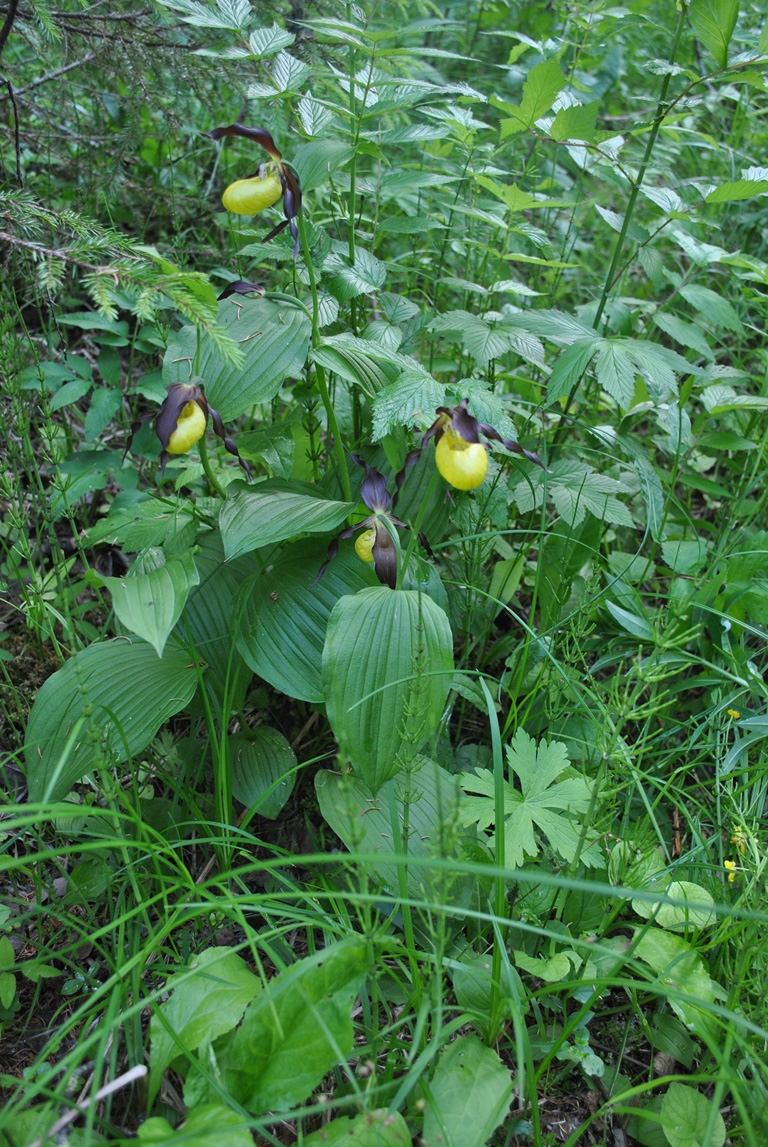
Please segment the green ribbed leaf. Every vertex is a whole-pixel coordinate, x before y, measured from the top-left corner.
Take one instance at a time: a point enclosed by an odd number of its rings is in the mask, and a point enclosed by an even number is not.
[[[191,552],[175,557],[167,558],[161,549],[151,551],[151,560],[158,563],[150,572],[131,575],[124,578],[103,577],[103,584],[110,592],[115,613],[124,627],[152,645],[161,658],[167,640],[182,612],[191,588],[199,583],[199,576]]]
[[[341,525],[353,507],[353,503],[340,502],[310,495],[296,490],[278,486],[270,482],[253,488],[242,484],[231,487],[235,492],[227,498],[220,515],[220,524],[226,557],[230,560],[255,549],[279,542],[301,533],[324,533],[335,529]]]
[[[329,721],[338,742],[341,756],[351,761],[355,770],[374,794],[415,755],[427,739],[435,732],[443,710],[453,670],[452,637],[447,615],[428,597],[415,591],[379,587],[363,590],[354,596],[340,598],[329,619],[323,658],[323,685]]]
[[[372,567],[357,557],[351,540],[342,542],[339,554],[329,565],[322,578],[313,585],[313,580],[326,557],[327,541],[307,540],[286,547],[268,572],[250,579],[243,587],[241,600],[242,615],[237,607],[234,616],[241,616],[237,639],[237,649],[252,670],[280,691],[291,697],[313,702],[323,701],[321,665],[328,618],[340,597],[378,584]]]
[[[257,403],[272,399],[278,392],[286,377],[300,373],[307,358],[311,325],[309,318],[301,309],[261,298],[239,296],[221,301],[218,310],[218,322],[243,353],[242,362],[236,366],[225,360],[209,337],[201,335],[199,365],[195,366],[198,347],[198,330],[187,325],[171,338],[163,363],[163,379],[166,385],[176,382],[188,383],[193,375],[203,378],[206,397],[225,422],[242,414]]]
[[[26,756],[30,801],[58,800],[67,794],[75,782],[103,760],[117,765],[144,749],[163,723],[190,703],[198,682],[198,674],[187,649],[168,649],[160,659],[149,643],[119,639],[88,647],[73,657],[44,683],[35,700],[27,731]]]

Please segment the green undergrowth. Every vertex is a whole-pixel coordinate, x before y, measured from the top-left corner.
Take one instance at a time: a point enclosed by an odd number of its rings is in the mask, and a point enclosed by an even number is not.
[[[168,0],[151,8],[12,7],[0,39],[8,116],[2,136],[0,366],[6,444],[0,476],[0,873],[0,1147],[109,1144],[516,1147],[579,1143],[703,1147],[765,1144],[768,1083],[765,926],[768,555],[765,311],[765,76],[768,36],[760,6],[734,0],[584,6],[497,3],[270,6],[238,0]]]

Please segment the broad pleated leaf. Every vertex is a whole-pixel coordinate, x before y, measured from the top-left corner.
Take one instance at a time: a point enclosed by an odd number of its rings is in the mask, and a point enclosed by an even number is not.
[[[276,730],[268,727],[259,727],[246,733],[236,734],[229,738],[232,774],[232,791],[235,798],[248,808],[254,808],[258,814],[274,820],[278,817],[293,790],[296,778],[296,756],[286,738]]]
[[[187,553],[179,557],[166,558],[162,550],[156,550],[155,555],[160,563],[150,572],[122,578],[106,577],[102,581],[110,593],[115,613],[124,627],[152,645],[161,658],[167,640],[182,612],[191,588],[199,583],[199,574],[191,554]]]
[[[237,634],[237,649],[251,669],[281,692],[291,697],[313,702],[323,701],[321,667],[328,617],[340,597],[378,584],[372,567],[357,557],[351,540],[341,542],[338,556],[331,562],[320,580],[312,584],[326,557],[327,541],[306,540],[286,547],[270,570],[249,580],[241,591],[242,613],[236,608],[235,614],[241,618]]]
[[[240,483],[221,509],[220,524],[226,557],[230,560],[255,549],[281,541],[301,533],[326,533],[339,527],[353,508],[353,503],[340,502],[265,483],[254,488]]]
[[[163,363],[163,378],[166,385],[176,382],[188,382],[193,375],[203,378],[206,397],[225,422],[239,416],[255,404],[274,398],[287,377],[300,373],[307,358],[311,323],[303,310],[261,298],[239,296],[219,303],[218,321],[243,352],[242,365],[234,366],[225,360],[210,339],[201,335],[199,364],[195,367],[199,336],[195,327],[185,326],[171,338]]]
[[[364,782],[355,777],[343,778],[337,773],[321,769],[316,776],[315,787],[321,812],[326,821],[350,851],[381,855],[382,859],[371,868],[374,879],[389,891],[396,892],[398,888],[398,875],[389,808],[389,796],[392,788],[397,801],[400,783],[396,777],[385,783],[375,798]],[[408,855],[420,858],[444,855],[445,825],[454,823],[462,795],[455,777],[427,758],[417,758],[412,767],[410,790]],[[467,905],[477,884],[477,878],[414,865],[406,868],[408,892],[413,896],[439,897],[442,903]],[[472,830],[464,833],[460,847],[473,861],[478,859],[476,832]],[[451,856],[456,859],[457,845],[455,833],[450,833]]]
[[[739,0],[691,0],[689,15],[695,33],[705,47],[713,56],[719,68],[725,68],[728,60],[728,50],[739,12]]]
[[[453,666],[451,629],[446,614],[430,598],[418,592],[377,587],[341,599],[334,608],[329,619],[323,658],[323,685],[329,721],[338,742],[341,756],[351,762],[357,773],[374,794],[411,759],[437,728],[449,689]]]
[[[163,723],[192,700],[199,676],[187,650],[176,648],[167,650],[161,659],[147,642],[117,639],[89,647],[74,656],[41,687],[34,704],[27,730],[26,756],[30,801],[57,800],[66,795],[76,781],[102,761],[117,765],[144,749]],[[80,728],[68,750],[70,735],[82,717]],[[90,737],[96,732],[96,744]]]

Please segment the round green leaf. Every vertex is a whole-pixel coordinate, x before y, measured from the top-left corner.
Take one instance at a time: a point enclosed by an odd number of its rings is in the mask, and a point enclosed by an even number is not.
[[[692,1087],[677,1083],[672,1083],[662,1101],[661,1110],[662,1127],[671,1147],[723,1147],[726,1137],[726,1127],[720,1112],[712,1109],[712,1101]]]
[[[280,691],[291,697],[319,703],[323,700],[321,672],[322,656],[328,618],[339,598],[377,583],[372,567],[357,558],[351,541],[342,542],[339,554],[328,566],[321,579],[312,584],[326,557],[327,542],[305,540],[285,547],[271,569],[245,583],[239,601],[242,611],[237,638],[238,651],[252,670]]]
[[[192,700],[199,676],[187,650],[179,648],[168,649],[160,659],[150,644],[118,639],[90,646],[73,657],[44,683],[35,700],[27,730],[26,758],[30,801],[60,800],[82,776],[103,760],[118,764],[145,748],[162,724]]]
[[[295,783],[296,756],[286,738],[276,730],[266,727],[259,727],[246,734],[236,734],[229,739],[232,770],[232,791],[235,798],[248,808],[254,807],[258,814],[274,820],[278,817],[291,794]]]
[[[243,355],[239,366],[226,361],[211,340],[201,335],[199,363],[197,367],[198,329],[187,325],[171,338],[163,363],[163,378],[166,386],[176,382],[188,383],[193,375],[202,377],[207,399],[225,421],[238,417],[255,404],[274,398],[286,377],[300,374],[307,357],[311,325],[308,316],[299,308],[261,298],[237,296],[220,302],[218,312],[218,322],[238,345]]]
[[[453,670],[452,637],[447,615],[427,596],[414,591],[376,587],[340,599],[329,618],[323,657],[323,684],[328,716],[343,758],[348,759],[373,794],[416,753],[437,728],[446,700]]]

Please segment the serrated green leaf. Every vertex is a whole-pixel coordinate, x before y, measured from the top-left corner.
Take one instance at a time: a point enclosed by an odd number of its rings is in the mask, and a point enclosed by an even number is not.
[[[519,106],[506,105],[504,109],[511,113],[511,118],[501,121],[501,140],[521,130],[532,127],[536,120],[550,110],[558,94],[566,84],[566,78],[555,60],[545,60],[535,65],[529,73],[523,88],[523,95]]]
[[[624,410],[628,409],[632,402],[635,389],[635,368],[630,353],[618,342],[601,338],[597,344],[597,353],[595,359],[595,372],[599,384],[617,403]]]
[[[74,656],[44,683],[35,700],[27,730],[26,755],[30,801],[56,800],[66,795],[74,783],[101,761],[119,764],[144,749],[163,723],[191,701],[198,683],[198,673],[186,649],[169,648],[159,660],[155,650],[146,642],[118,639],[90,646]],[[67,744],[75,727],[81,729],[73,744]],[[95,741],[87,734],[94,729],[98,735]]]
[[[312,539],[286,546],[270,570],[245,582],[233,614],[241,619],[237,631],[237,649],[250,668],[275,688],[289,696],[316,703],[323,700],[321,665],[328,617],[339,598],[378,584],[372,566],[358,559],[352,542],[342,542],[339,554],[330,564],[320,580],[313,582],[326,557],[327,542]]]
[[[460,1035],[442,1053],[427,1089],[427,1098],[422,1137],[423,1147],[485,1147],[494,1131],[505,1119],[511,1102],[513,1082],[511,1072],[501,1062],[495,1050],[484,1046],[476,1035]]]
[[[581,380],[597,350],[597,338],[594,339],[580,339],[566,347],[556,362],[547,381],[547,401],[551,404],[568,395],[573,388]]]
[[[719,68],[726,68],[728,60],[728,48],[732,37],[739,11],[739,0],[690,0],[689,16],[696,35],[714,58]]]
[[[50,400],[50,411],[56,411],[77,402],[89,392],[93,384],[90,379],[73,379],[60,387]]]
[[[165,1069],[184,1051],[191,1053],[204,1042],[210,1042],[237,1025],[246,1007],[261,988],[260,979],[249,971],[243,959],[228,947],[211,947],[193,957],[188,970],[171,976],[165,985],[171,994],[167,1001],[156,1006],[150,1024],[151,1054],[149,1084],[149,1098],[150,1104],[159,1089]]]
[[[768,181],[761,180],[739,179],[741,180],[724,182],[706,195],[705,202],[710,203],[721,203],[745,200],[768,193]]]
[[[557,113],[549,130],[548,134],[558,142],[569,140],[591,141],[595,137],[598,100],[585,104],[575,104],[569,107],[561,108]]]
[[[238,297],[224,300],[219,304],[218,322],[242,352],[242,361],[236,366],[223,360],[216,346],[206,334],[202,333],[198,373],[204,381],[206,397],[225,422],[242,414],[255,404],[273,399],[286,378],[300,374],[308,354],[311,325],[309,318],[301,309],[262,298]],[[190,382],[198,350],[198,330],[186,325],[170,339],[163,363],[163,378],[166,385],[176,382]]]
[[[377,392],[390,384],[398,375],[408,360],[378,343],[344,333],[327,337],[310,352],[312,360],[362,389],[369,398],[373,398]]]
[[[120,547],[130,553],[152,546],[161,545],[170,534],[176,535],[195,520],[186,500],[179,497],[162,498],[147,497],[140,501],[127,505],[113,505],[107,517],[87,531],[85,537],[89,545],[106,542]]]
[[[615,496],[625,490],[620,482],[605,475],[598,474],[589,467],[577,462],[563,460],[554,463],[549,473],[531,471],[524,482],[519,483],[514,489],[514,495],[520,512],[527,512],[542,505],[546,492],[553,501],[560,515],[571,526],[579,525],[583,520],[587,511],[602,520],[622,525],[633,525],[632,513]]]
[[[437,317],[430,325],[429,330],[441,334],[453,341],[460,341],[467,352],[481,368],[485,368],[489,363],[509,350],[511,346],[509,334],[505,330],[492,326],[478,316],[463,310],[456,310]]]
[[[258,28],[249,35],[249,47],[252,54],[259,58],[272,55],[276,52],[291,45],[296,37],[275,23],[269,28]]]
[[[708,327],[721,327],[738,332],[743,331],[743,325],[736,311],[730,302],[712,289],[695,284],[688,284],[680,287],[680,293],[698,312],[704,316]]]
[[[436,407],[444,401],[445,388],[425,372],[415,371],[404,374],[395,382],[383,388],[374,398],[372,436],[375,441],[379,441],[395,427],[418,425],[425,430],[434,420]]]
[[[453,668],[452,637],[447,615],[427,596],[410,590],[391,590],[383,586],[364,590],[352,597],[344,597],[336,604],[329,618],[323,657],[323,685],[328,717],[343,759],[351,761],[354,769],[374,795],[385,781],[396,774],[416,753],[437,728],[448,692]]]
[[[219,1052],[219,1065],[229,1095],[253,1114],[287,1110],[306,1099],[334,1065],[346,1058],[353,1046],[354,1032],[351,1017],[352,1006],[369,968],[369,941],[363,937],[349,937],[301,960],[278,974],[251,1002],[236,1033]]]
[[[682,319],[675,315],[663,312],[654,315],[654,321],[656,325],[678,343],[694,350],[703,357],[710,361],[714,361],[714,353],[710,347],[700,326]]]
[[[120,622],[131,632],[147,641],[161,658],[167,640],[182,612],[191,588],[199,583],[199,576],[191,553],[168,558],[159,549],[155,553],[158,565],[151,572],[128,576],[124,578],[105,577],[101,580],[111,594],[114,609]]]
[[[325,184],[333,177],[334,173],[342,168],[351,160],[355,153],[353,147],[341,141],[324,139],[301,144],[292,156],[293,164],[299,177],[301,188],[305,194]]]
[[[301,533],[325,533],[333,530],[341,525],[354,507],[354,503],[347,503],[314,496],[289,488],[287,483],[281,485],[279,480],[271,480],[256,486],[249,486],[242,483],[231,484],[229,495],[220,513],[220,525],[226,558],[230,560],[250,551],[284,540]]]
[[[510,774],[518,778],[520,789],[516,789],[511,781],[504,781],[504,827],[507,864],[520,868],[527,857],[535,857],[538,852],[536,830],[543,834],[552,848],[567,860],[572,862],[578,851],[581,862],[589,866],[602,866],[604,862],[597,846],[597,833],[579,824],[578,817],[589,809],[592,786],[580,776],[557,780],[570,765],[565,744],[556,741],[536,743],[523,729],[519,729],[506,751]],[[464,823],[477,823],[480,828],[486,828],[495,822],[494,777],[488,770],[477,768],[474,775],[463,774],[461,780],[465,792],[478,795],[467,798],[461,814]]]
[[[326,260],[323,267],[323,282],[327,289],[341,302],[346,302],[362,294],[375,292],[383,286],[386,279],[386,266],[363,247],[357,247],[353,264],[346,255],[339,252],[331,254]]]

